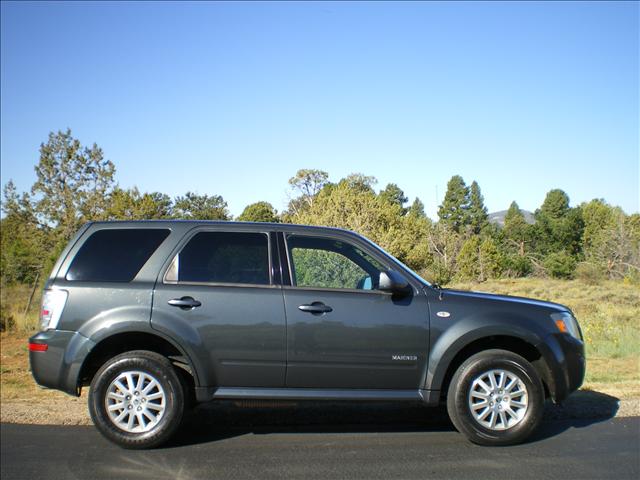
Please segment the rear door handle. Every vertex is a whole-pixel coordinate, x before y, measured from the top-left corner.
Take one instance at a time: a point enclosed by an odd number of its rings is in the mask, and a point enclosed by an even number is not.
[[[315,314],[319,314],[328,313],[333,310],[331,307],[326,305],[321,302],[314,302],[310,304],[304,304],[299,306],[298,309],[304,312]]]
[[[189,296],[184,296],[184,297],[172,299],[168,301],[168,304],[172,306],[178,307],[184,310],[190,310],[194,308],[202,306],[201,302]]]

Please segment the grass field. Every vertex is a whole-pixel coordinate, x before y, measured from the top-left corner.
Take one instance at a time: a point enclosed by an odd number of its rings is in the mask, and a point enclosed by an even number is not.
[[[608,282],[595,286],[576,281],[568,281],[537,279],[492,280],[481,284],[456,284],[455,287],[497,293],[533,297],[565,304],[573,310],[579,320],[586,339],[588,360],[586,381],[583,388],[598,391],[623,399],[640,398],[640,291],[637,286],[629,285],[619,282]],[[40,400],[63,397],[62,393],[42,390],[37,387],[29,374],[26,341],[29,334],[36,330],[39,298],[34,299],[35,306],[27,315],[23,315],[29,292],[28,286],[18,290],[2,289],[3,302],[9,298],[18,298],[17,306],[2,305],[13,317],[12,332],[3,332],[0,338],[1,355],[0,368],[0,398],[1,402],[21,400],[36,402]]]

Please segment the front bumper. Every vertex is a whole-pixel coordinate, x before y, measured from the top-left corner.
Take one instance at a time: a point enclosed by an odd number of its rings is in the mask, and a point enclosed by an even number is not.
[[[555,333],[547,336],[544,341],[536,346],[543,356],[545,365],[542,374],[551,396],[555,403],[560,403],[581,386],[584,380],[586,368],[585,348],[583,342],[567,334]]]
[[[77,396],[79,394],[78,381],[80,370],[84,360],[94,345],[93,341],[76,332],[59,330],[47,330],[36,334],[29,339],[29,344],[47,345],[46,351],[29,351],[29,357],[32,375],[37,383],[44,387],[61,390],[69,394]]]

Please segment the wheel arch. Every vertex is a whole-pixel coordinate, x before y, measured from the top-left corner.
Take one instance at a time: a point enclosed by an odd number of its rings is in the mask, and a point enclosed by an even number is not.
[[[465,360],[476,354],[486,350],[495,349],[505,350],[521,356],[531,363],[541,378],[545,391],[545,395],[549,396],[553,389],[553,381],[543,354],[532,342],[519,336],[496,334],[492,334],[473,339],[448,351],[446,357],[451,359],[444,365],[440,365],[431,377],[431,383],[427,385],[428,389],[440,391],[440,399],[445,398],[452,378],[456,371]]]
[[[78,394],[83,386],[89,385],[100,367],[107,361],[115,356],[128,351],[139,350],[153,351],[166,357],[178,368],[180,372],[184,372],[183,377],[194,387],[199,385],[197,372],[189,355],[178,345],[174,341],[159,334],[142,331],[126,331],[113,334],[100,339],[90,351],[84,360],[80,369],[77,381]]]

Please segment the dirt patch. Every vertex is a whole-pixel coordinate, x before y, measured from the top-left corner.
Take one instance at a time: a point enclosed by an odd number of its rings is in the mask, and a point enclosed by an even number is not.
[[[7,400],[2,402],[0,413],[0,422],[5,423],[35,424],[48,425],[92,425],[88,412],[86,396],[78,398],[67,396],[63,398],[56,398],[57,394],[54,398],[45,399],[41,399],[35,404],[27,400]]]

